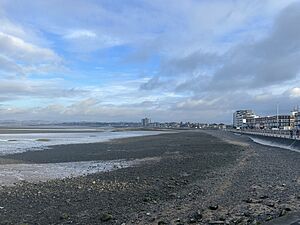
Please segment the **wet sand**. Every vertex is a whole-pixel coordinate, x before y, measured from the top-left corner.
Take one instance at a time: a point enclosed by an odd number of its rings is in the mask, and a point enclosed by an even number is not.
[[[160,160],[147,161],[137,166],[117,170],[109,172],[92,174],[80,177],[36,183],[22,183],[13,187],[2,187],[0,191],[0,224],[180,224],[261,224],[279,217],[284,217],[299,210],[300,170],[300,153],[264,146],[254,143],[248,138],[244,136],[236,136],[230,133],[215,131],[206,133],[200,132],[187,132],[122,139],[103,143],[56,146],[51,149],[5,156],[3,160],[14,160],[29,163],[51,163],[94,160],[139,159],[155,157]]]

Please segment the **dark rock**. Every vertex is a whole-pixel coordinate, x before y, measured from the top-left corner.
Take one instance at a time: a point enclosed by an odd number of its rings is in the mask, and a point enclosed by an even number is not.
[[[198,211],[196,212],[191,215],[191,219],[193,219],[197,221],[201,220],[203,216],[202,215],[200,211]]]
[[[266,219],[266,221],[269,221],[273,219],[273,217],[272,216],[268,216]]]
[[[150,202],[152,200],[151,197],[144,197],[143,200],[143,202]]]
[[[275,203],[271,202],[267,202],[266,205],[270,207],[275,207]]]
[[[64,220],[69,218],[69,215],[67,213],[63,213],[60,217],[61,220]]]
[[[259,204],[257,203],[262,203],[262,200],[257,200],[250,198],[247,199],[243,201],[247,203]]]
[[[197,222],[196,219],[192,218],[190,218],[188,222],[189,224],[193,224]]]
[[[260,199],[265,199],[270,198],[266,195],[262,195],[261,197],[260,195]]]
[[[158,225],[164,225],[169,224],[167,222],[163,221],[158,221]]]
[[[105,222],[111,220],[113,218],[111,214],[105,213],[103,213],[100,218],[101,221]]]
[[[154,217],[153,217],[149,219],[149,222],[153,222],[157,219]]]
[[[287,211],[283,209],[283,210],[280,211],[279,216],[280,217],[284,216],[285,214],[286,216]]]
[[[245,212],[242,214],[246,217],[250,217],[252,215],[248,212]]]
[[[217,205],[212,205],[208,207],[210,208],[208,209],[212,210],[216,210],[220,207]]]

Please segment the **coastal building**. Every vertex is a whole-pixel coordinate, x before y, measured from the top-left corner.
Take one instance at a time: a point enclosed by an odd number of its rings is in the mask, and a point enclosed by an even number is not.
[[[237,129],[243,128],[247,127],[247,119],[254,118],[255,116],[254,112],[251,110],[239,110],[233,113],[233,127]]]
[[[259,128],[264,129],[282,129],[287,130],[291,129],[291,115],[272,115],[274,116],[261,117],[256,119],[256,126],[257,128],[259,124]]]
[[[149,118],[143,118],[141,121],[142,126],[144,127],[148,127],[150,125],[151,121],[151,119]]]
[[[277,129],[284,130],[290,130],[300,128],[300,114],[298,110],[293,110],[290,115],[287,114],[267,116],[256,116],[253,112],[252,110],[240,110],[235,112],[233,116],[233,120],[234,128],[241,129],[239,128],[248,129],[264,129],[273,130]]]
[[[294,125],[295,129],[300,130],[300,112],[296,112],[298,113],[295,113]]]
[[[299,106],[295,107],[291,112],[291,120],[290,118],[291,127],[294,129],[300,129],[300,123],[299,118],[300,120]]]

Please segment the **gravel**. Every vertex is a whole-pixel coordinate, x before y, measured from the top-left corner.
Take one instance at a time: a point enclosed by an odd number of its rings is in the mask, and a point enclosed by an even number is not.
[[[160,159],[144,163],[138,166],[73,178],[36,183],[23,182],[13,187],[0,187],[0,224],[151,224],[260,224],[278,217],[284,217],[300,210],[300,153],[260,145],[253,142],[245,136],[236,136],[227,132],[218,131],[198,132],[194,131],[124,139],[105,143],[57,146],[48,150],[6,156],[6,160],[11,160],[34,163],[60,162],[90,160],[139,159],[155,157]]]

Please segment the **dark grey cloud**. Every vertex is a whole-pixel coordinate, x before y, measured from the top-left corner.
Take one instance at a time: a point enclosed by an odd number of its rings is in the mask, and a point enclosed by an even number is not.
[[[219,90],[250,89],[250,90],[267,87],[273,85],[277,85],[294,79],[299,75],[300,67],[300,32],[299,28],[300,14],[300,2],[291,5],[281,12],[280,14],[274,22],[273,28],[267,37],[259,41],[251,43],[246,43],[236,46],[227,53],[226,60],[223,66],[215,72],[207,88],[210,90]]]
[[[155,76],[145,83],[141,84],[140,89],[143,90],[150,90],[160,88],[165,86],[166,82],[161,81],[159,77],[160,76]]]
[[[179,81],[182,76],[187,78],[181,81],[175,89],[175,91],[192,91],[197,94],[223,91],[230,92],[240,90],[254,90],[280,84],[295,79],[299,75],[300,67],[300,31],[299,27],[300,15],[300,2],[292,4],[283,10],[275,20],[272,28],[267,35],[263,39],[240,43],[232,47],[222,55],[214,53],[205,53],[197,51],[183,57],[177,57],[163,61],[159,73],[161,77],[170,76]],[[160,79],[157,76],[141,86],[151,89],[159,88],[161,84],[157,81]]]
[[[187,73],[191,75],[194,73],[199,73],[199,70],[207,70],[218,67],[222,63],[221,56],[215,53],[204,52],[200,50],[193,52],[183,57],[174,58],[169,60],[166,60],[162,62],[160,74],[166,76],[173,76],[183,74],[187,74]]]

